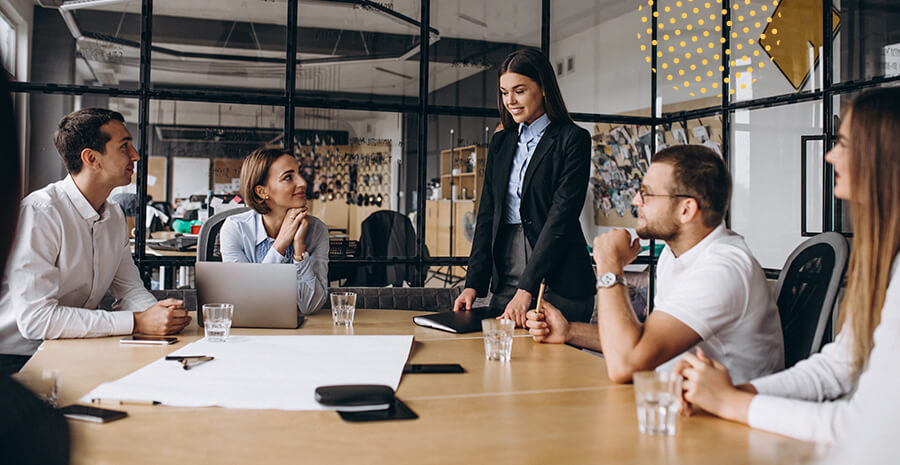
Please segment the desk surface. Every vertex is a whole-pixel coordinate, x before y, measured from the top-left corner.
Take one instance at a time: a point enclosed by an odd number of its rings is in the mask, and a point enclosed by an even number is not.
[[[672,437],[644,436],[637,429],[632,386],[611,384],[602,359],[567,346],[537,344],[518,329],[509,364],[484,361],[481,335],[456,335],[414,326],[410,319],[419,312],[358,310],[353,329],[333,328],[328,312],[310,316],[299,330],[269,330],[235,329],[234,334],[414,334],[411,363],[461,363],[466,374],[404,375],[397,394],[420,416],[419,420],[353,424],[343,422],[335,412],[289,412],[285,411],[126,406],[130,418],[105,425],[72,422],[73,464],[208,463],[212,464],[281,463],[635,463],[711,464],[776,463],[786,450],[809,447],[803,443],[707,416],[678,419],[678,433]],[[123,346],[114,338],[46,341],[23,370],[32,371],[50,367],[61,369],[61,405],[72,403],[101,383],[115,380],[201,337],[203,332],[194,323],[180,337],[179,344],[163,347]]]

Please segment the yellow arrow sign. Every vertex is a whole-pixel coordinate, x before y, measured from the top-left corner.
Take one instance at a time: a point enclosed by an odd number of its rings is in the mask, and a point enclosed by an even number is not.
[[[778,68],[797,91],[805,84],[812,68],[819,59],[819,49],[823,44],[823,20],[821,0],[782,0],[772,14],[771,20],[761,35],[759,42]],[[841,16],[833,9],[833,32],[837,31]],[[813,51],[813,63],[810,63],[810,46]]]

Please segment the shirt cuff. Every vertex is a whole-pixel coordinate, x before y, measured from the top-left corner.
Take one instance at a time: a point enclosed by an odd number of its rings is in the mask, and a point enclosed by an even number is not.
[[[292,261],[296,266],[297,274],[299,279],[307,278],[313,280],[315,279],[315,275],[312,271],[312,264],[313,258],[310,256],[305,259],[301,261]]]
[[[113,319],[113,331],[112,335],[121,335],[132,334],[134,331],[134,312],[130,311],[118,311],[114,312],[109,312]]]
[[[290,261],[290,257],[286,257],[280,253],[273,247],[271,247],[264,258],[262,263],[276,263],[274,264],[289,263]]]

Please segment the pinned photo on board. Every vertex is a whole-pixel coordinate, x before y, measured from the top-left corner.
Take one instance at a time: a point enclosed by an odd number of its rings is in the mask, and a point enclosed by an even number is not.
[[[683,128],[677,127],[673,127],[672,132],[675,145],[684,145],[688,144],[687,136]]]

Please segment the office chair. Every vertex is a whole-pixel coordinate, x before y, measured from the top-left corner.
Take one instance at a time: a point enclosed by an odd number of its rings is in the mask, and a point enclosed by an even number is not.
[[[357,258],[415,258],[416,237],[415,232],[409,219],[404,215],[395,211],[381,210],[373,213],[363,221],[355,256]],[[349,278],[345,285],[363,287],[392,285],[396,287],[402,286],[404,281],[411,283],[416,282],[418,275],[415,264],[374,264],[357,266],[354,272]]]
[[[372,287],[342,287],[338,288],[330,288],[328,292],[353,292],[357,294],[356,308],[365,309],[384,309],[399,310],[445,312],[452,311],[454,301],[460,293],[463,288],[432,288]],[[330,309],[330,299],[327,299],[323,308]]]
[[[828,232],[813,237],[799,245],[788,258],[779,276],[775,290],[775,294],[782,325],[785,347],[785,368],[789,368],[799,361],[820,350],[823,345],[831,340],[831,335],[826,333],[847,264],[849,255],[849,247],[845,238],[840,233]]]
[[[243,213],[250,209],[247,207],[240,207],[218,213],[208,219],[203,224],[200,230],[197,247],[197,261],[222,261],[219,243],[219,232],[226,218],[233,215]]]

